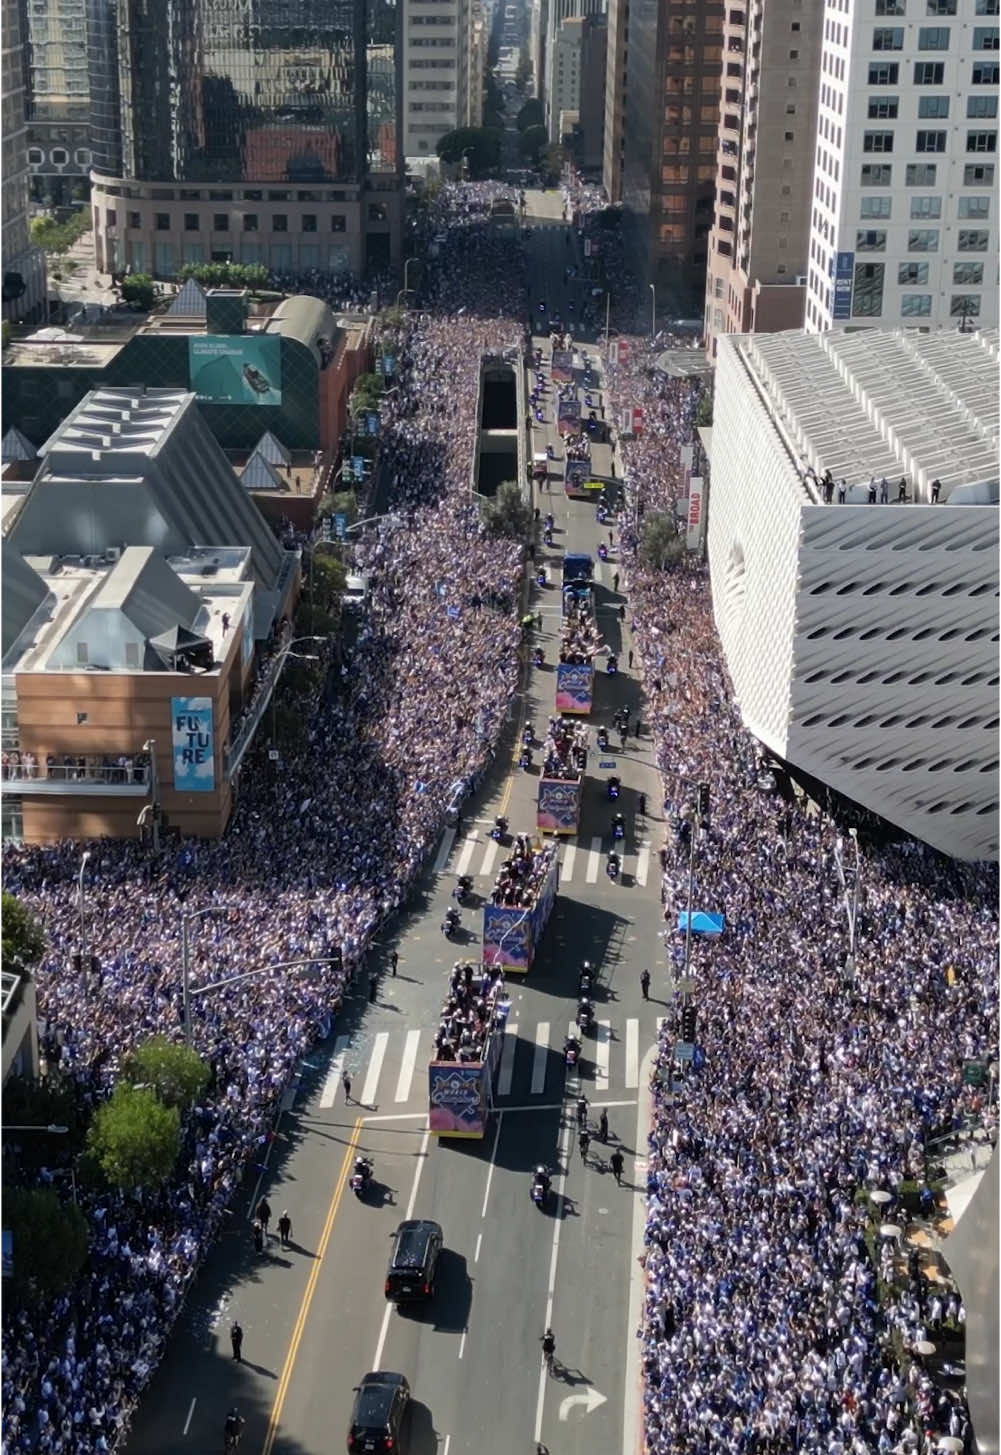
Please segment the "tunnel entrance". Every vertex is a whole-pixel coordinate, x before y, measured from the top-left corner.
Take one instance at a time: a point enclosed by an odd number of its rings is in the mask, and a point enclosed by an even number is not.
[[[484,368],[476,488],[482,495],[493,496],[499,485],[506,480],[518,481],[517,393],[514,369],[510,365],[492,364]]]

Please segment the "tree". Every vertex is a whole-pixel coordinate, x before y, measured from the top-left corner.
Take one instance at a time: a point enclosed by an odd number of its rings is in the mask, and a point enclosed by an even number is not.
[[[713,393],[708,391],[701,396],[697,407],[695,423],[699,427],[711,426],[713,421]]]
[[[67,1135],[49,1135],[29,1134],[20,1140],[19,1162],[22,1167],[59,1166],[66,1164],[82,1146],[89,1116],[81,1093],[73,1079],[53,1065],[44,1077],[36,1079],[12,1075],[3,1087],[3,1116],[5,1125],[41,1126],[58,1125],[67,1127]],[[16,1134],[11,1133],[13,1140],[19,1140]]]
[[[656,570],[662,570],[677,563],[685,553],[685,547],[670,516],[661,512],[652,512],[645,519],[640,550],[641,559],[644,564]]]
[[[154,280],[148,274],[136,274],[125,277],[120,288],[122,301],[141,312],[148,312],[153,306],[156,296],[156,291]]]
[[[268,268],[261,264],[245,264],[218,262],[190,263],[182,265],[179,276],[182,281],[191,278],[206,286],[217,287],[244,287],[255,290],[266,287],[269,280]]]
[[[532,512],[517,482],[512,480],[500,483],[494,499],[483,503],[483,522],[488,533],[495,536],[504,536],[522,540],[527,537],[532,521]]]
[[[89,207],[83,207],[72,214],[67,220],[60,222],[52,215],[40,216],[33,219],[30,225],[31,240],[34,244],[44,250],[48,256],[62,256],[71,249],[78,239],[91,229],[92,221]]]
[[[346,570],[341,561],[332,555],[320,551],[317,546],[313,551],[310,572],[309,597],[316,607],[325,612],[336,611],[346,585]]]
[[[180,1148],[180,1117],[177,1107],[166,1107],[152,1090],[120,1082],[109,1099],[99,1107],[93,1119],[88,1137],[88,1144],[109,1183],[122,1190],[156,1187],[164,1182],[175,1166]]]
[[[360,375],[356,380],[350,399],[350,408],[352,416],[360,409],[373,410],[378,410],[383,387],[383,376],[374,372]]]
[[[529,98],[519,110],[516,120],[517,129],[522,133],[531,127],[544,125],[544,109],[541,101],[536,98]]]
[[[14,895],[3,892],[0,907],[2,914],[2,958],[3,968],[13,973],[20,973],[28,969],[41,959],[46,945],[45,935],[38,920]]]
[[[502,132],[495,128],[480,127],[476,128],[461,128],[445,134],[436,145],[437,156],[445,163],[458,166],[466,162],[470,176],[482,176],[500,167]]]
[[[210,1068],[195,1052],[186,1046],[172,1042],[159,1034],[142,1043],[125,1062],[123,1078],[134,1086],[141,1084],[149,1086],[166,1107],[179,1107],[183,1112],[194,1104],[208,1085],[211,1075]]]
[[[566,159],[566,149],[559,144],[552,144],[545,148],[541,163],[544,179],[552,186],[558,184]]]
[[[63,1291],[71,1285],[82,1270],[88,1254],[89,1235],[86,1217],[76,1205],[63,1203],[54,1189],[47,1188],[9,1189],[4,1192],[4,1225],[13,1235],[13,1269],[11,1284],[16,1295],[30,1299],[47,1298]]]
[[[334,514],[342,514],[346,516],[348,525],[354,524],[358,519],[358,504],[356,492],[354,490],[335,492],[331,497],[329,511]]]
[[[546,129],[540,124],[528,126],[522,131],[519,140],[519,150],[523,158],[535,164],[539,161],[540,152],[546,147],[548,140]]]

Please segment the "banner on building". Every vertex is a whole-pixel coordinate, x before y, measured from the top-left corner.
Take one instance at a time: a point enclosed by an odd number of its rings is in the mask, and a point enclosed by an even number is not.
[[[242,664],[245,668],[251,661],[254,651],[254,608],[253,595],[252,592],[244,611],[242,634]]]
[[[174,787],[178,792],[212,792],[215,787],[214,758],[214,724],[212,699],[207,697],[171,697],[173,771]]]
[[[702,549],[705,519],[703,478],[691,475],[689,482],[687,534],[686,542],[688,551],[698,551]]]
[[[855,254],[851,252],[837,252],[835,259],[833,301],[832,316],[834,320],[848,320],[851,316]]]
[[[281,339],[277,336],[211,335],[188,337],[189,386],[201,402],[279,406],[282,402],[281,371]]]

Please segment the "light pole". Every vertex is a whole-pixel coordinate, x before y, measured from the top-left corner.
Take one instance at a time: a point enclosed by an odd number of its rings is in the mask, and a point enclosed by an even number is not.
[[[606,299],[604,341],[604,345],[606,356],[609,344],[610,316],[610,290],[606,287],[605,291]]]
[[[81,964],[87,952],[87,940],[86,931],[84,877],[86,866],[92,856],[90,850],[85,850],[82,855],[78,875],[79,940],[80,944]]]
[[[271,737],[272,745],[276,747],[276,703],[275,699],[278,682],[286,661],[291,657],[297,660],[314,661],[319,660],[318,654],[310,653],[299,653],[293,650],[298,645],[304,643],[321,643],[327,639],[321,636],[307,636],[291,640],[280,652],[276,667],[271,699]],[[311,577],[313,568],[311,561]]]
[[[702,825],[703,816],[708,814],[709,788],[709,784],[681,778],[687,788],[696,787],[697,791],[696,804],[694,810],[687,804],[681,815],[691,826],[688,878],[686,925],[684,957],[684,981],[688,983],[691,959],[693,899],[694,891],[694,856],[698,832]],[[683,992],[684,1004],[690,1004],[690,993],[686,988]]]
[[[316,965],[338,964],[336,957],[319,957],[311,956],[292,960],[261,964],[246,971],[240,972],[192,989],[189,984],[186,973],[183,988],[186,1008],[190,1006],[191,999],[259,975],[274,971]],[[186,1009],[185,1030],[185,1043],[190,1050],[192,1045],[190,1020]],[[195,912],[195,915],[210,912],[210,910]]]
[[[190,954],[188,928],[189,922],[225,910],[226,906],[210,906],[200,909],[181,913],[182,988],[182,1020],[185,1045],[191,1050],[192,1044],[192,1029],[190,1013]]]
[[[69,1130],[67,1126],[59,1124],[16,1124],[12,1125],[4,1124],[2,1128],[3,1133],[13,1132],[22,1133],[34,1133],[56,1135],[67,1135]]]
[[[403,274],[403,287],[397,295],[396,306],[398,309],[400,297],[406,297],[412,290],[409,286],[409,269],[411,265],[420,261],[417,257],[411,256],[405,260]]]
[[[652,282],[648,285],[651,293],[651,339],[656,335],[656,297],[655,284]]]
[[[845,965],[845,973],[850,980],[854,980],[858,900],[861,864],[858,843],[857,828],[851,827],[848,832],[854,848],[854,878],[850,894],[847,882],[843,859],[843,840],[839,837],[835,843],[835,861],[844,898],[849,938],[849,947]]]
[[[402,518],[395,512],[390,512],[384,514],[372,516],[362,519],[347,527],[345,531],[345,536],[369,524],[384,520],[389,521],[394,529],[403,524]]]
[[[148,754],[150,763],[151,816],[152,834],[152,840],[154,852],[159,852],[159,820],[160,816],[159,801],[159,790],[156,752],[157,744],[156,739],[150,738],[143,743],[143,751]]]

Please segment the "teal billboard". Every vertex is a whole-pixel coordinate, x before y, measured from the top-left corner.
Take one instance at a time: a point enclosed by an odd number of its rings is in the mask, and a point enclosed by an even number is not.
[[[280,406],[282,402],[281,373],[281,339],[277,336],[209,335],[188,338],[189,386],[200,402],[249,404]]]

